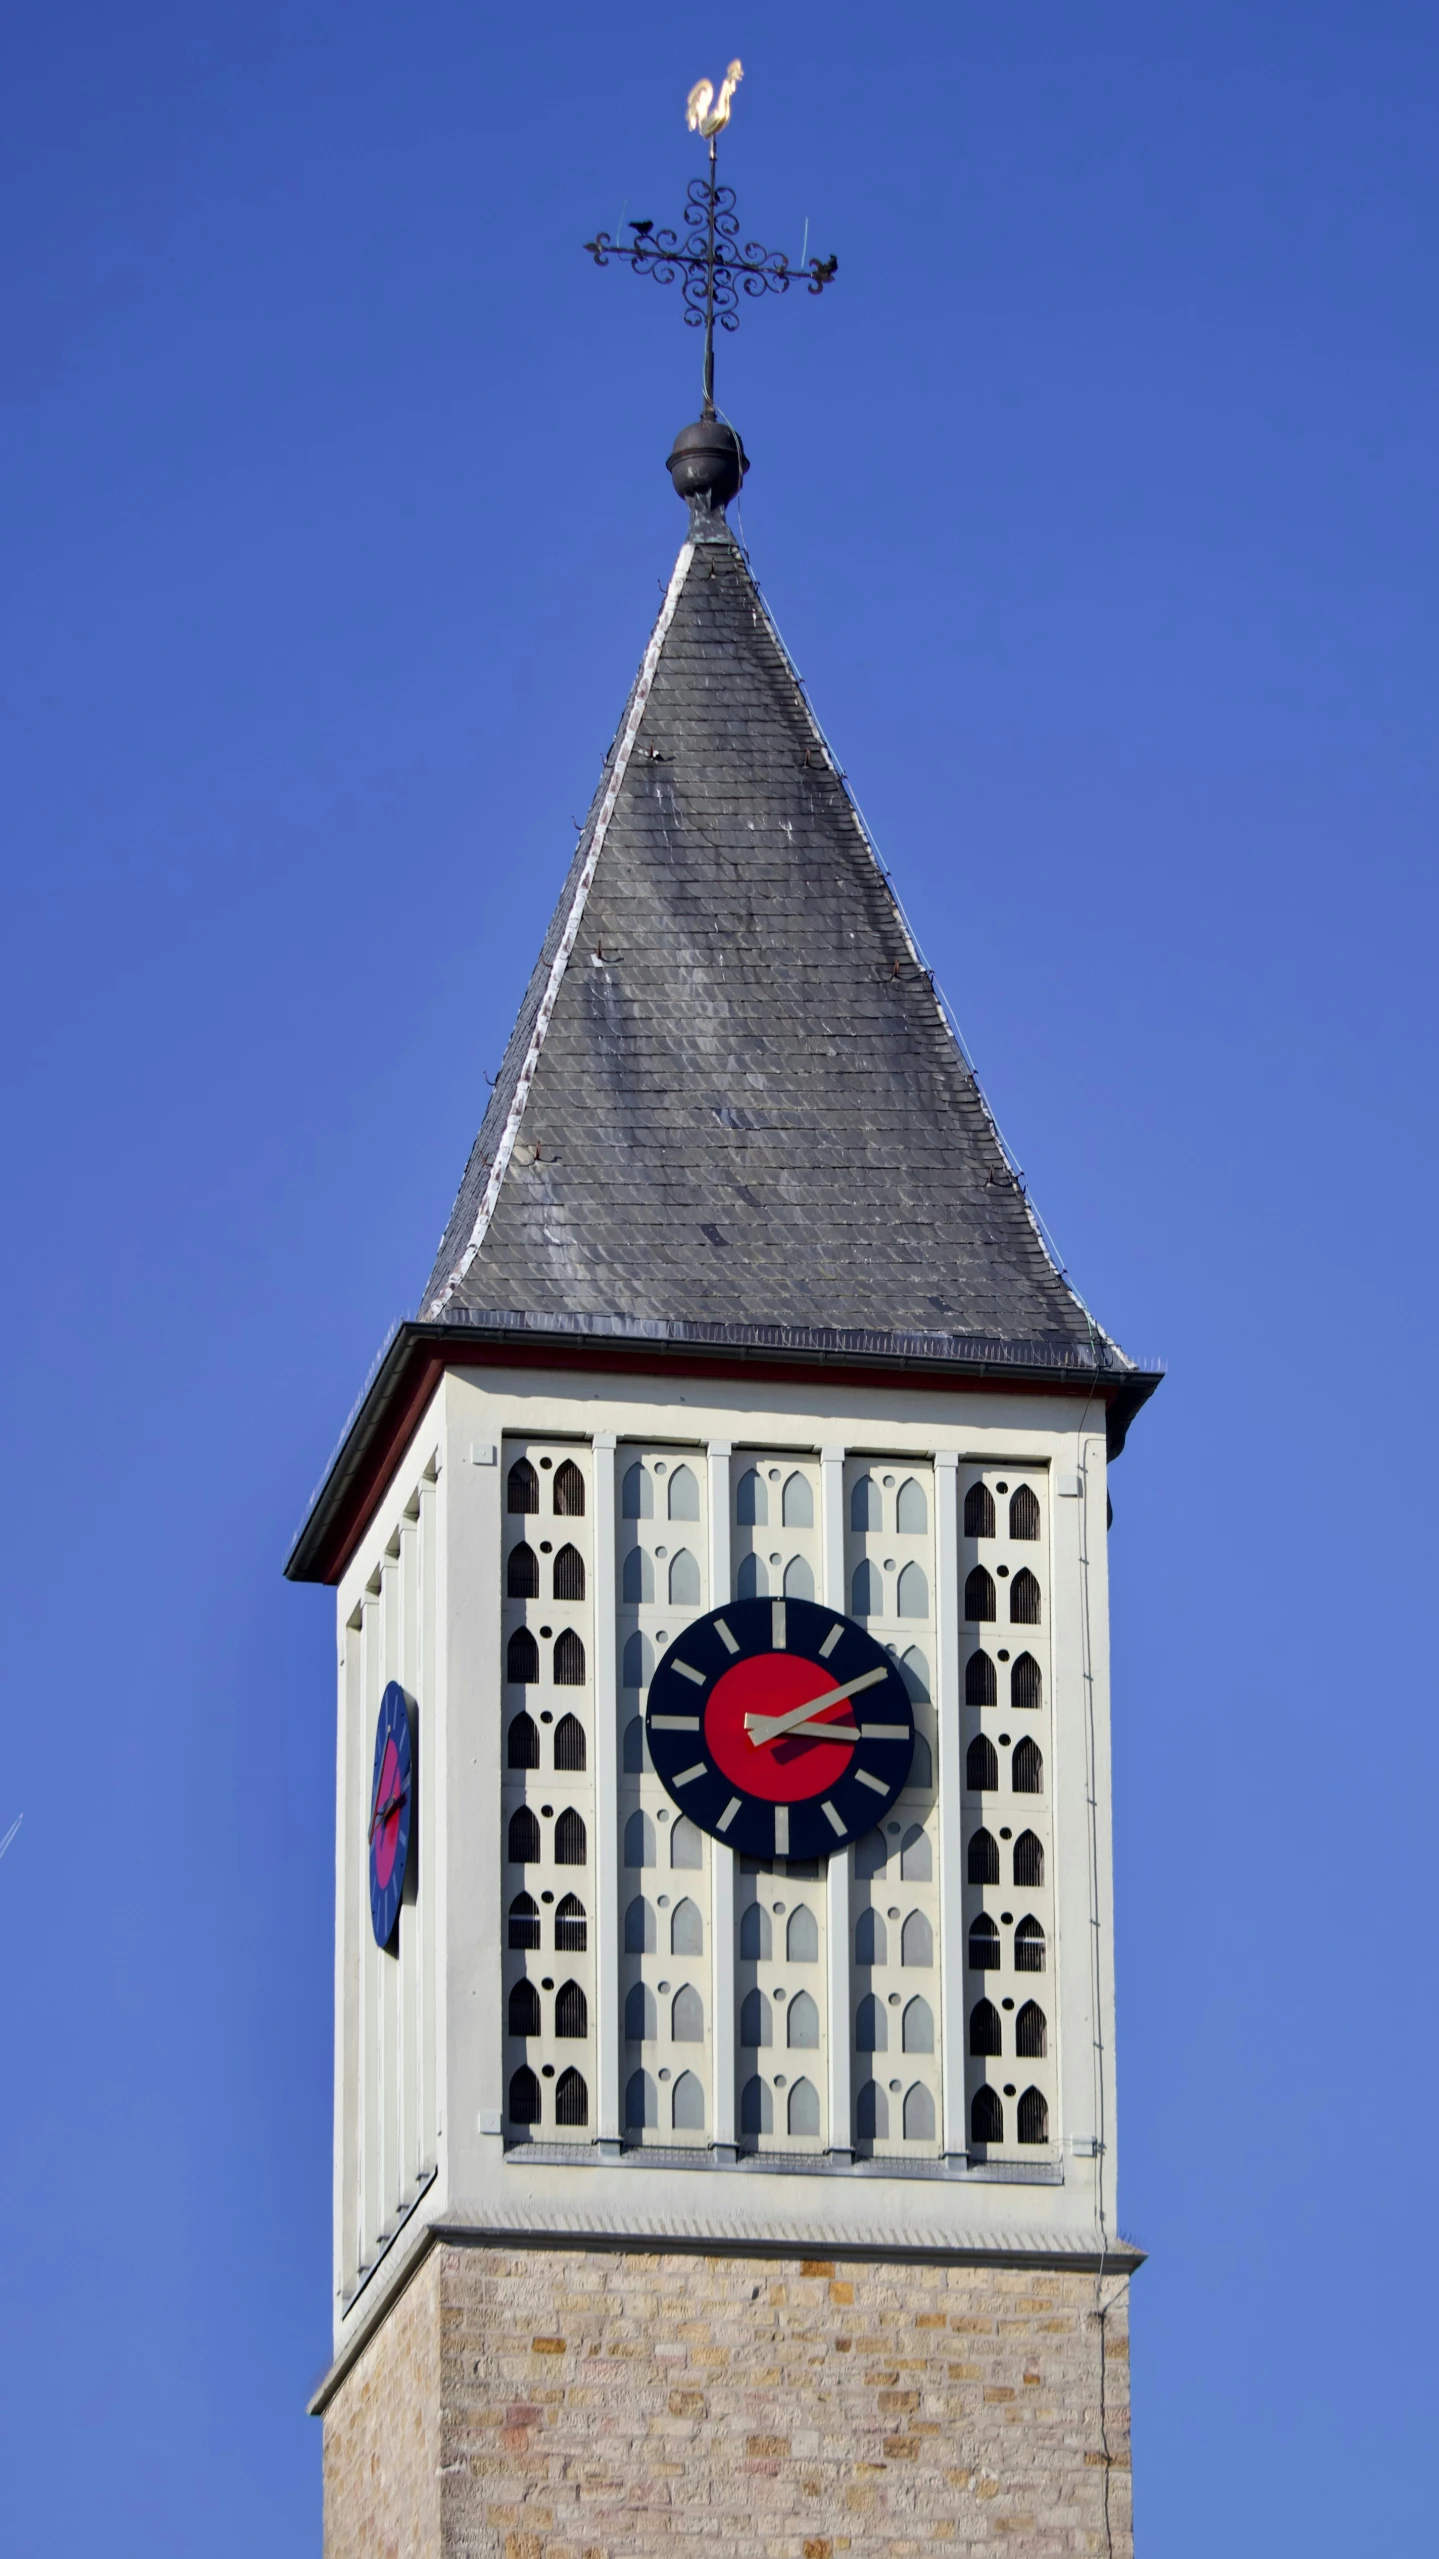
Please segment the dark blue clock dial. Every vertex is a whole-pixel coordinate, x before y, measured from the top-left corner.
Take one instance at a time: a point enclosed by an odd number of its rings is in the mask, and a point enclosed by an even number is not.
[[[372,1927],[377,1944],[387,1948],[394,1936],[409,1864],[414,1810],[414,1757],[409,1699],[398,1682],[390,1682],[384,1691],[377,1720],[372,1781],[368,1813],[368,1857]]]
[[[735,1600],[692,1622],[670,1647],[652,1677],[645,1724],[652,1763],[674,1801],[700,1828],[733,1849],[760,1857],[824,1858],[882,1822],[908,1779],[914,1748],[913,1708],[903,1676],[891,1655],[861,1626],[838,1612],[803,1600]]]

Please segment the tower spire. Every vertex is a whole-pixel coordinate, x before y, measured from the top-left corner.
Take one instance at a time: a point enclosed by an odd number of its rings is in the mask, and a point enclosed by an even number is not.
[[[730,63],[717,93],[707,78],[695,83],[686,102],[686,124],[708,144],[708,174],[689,182],[683,229],[657,228],[652,219],[623,221],[616,236],[600,230],[584,246],[599,267],[617,258],[663,285],[680,280],[685,325],[704,329],[701,418],[681,430],[667,462],[677,493],[706,511],[723,508],[736,493],[750,464],[737,431],[722,417],[715,404],[715,329],[733,331],[739,324],[740,292],[751,298],[784,293],[801,280],[811,296],[821,294],[837,273],[838,258],[803,255],[798,263],[753,241],[740,244],[735,190],[717,180],[717,143],[730,120],[735,92],[744,74],[737,58]]]

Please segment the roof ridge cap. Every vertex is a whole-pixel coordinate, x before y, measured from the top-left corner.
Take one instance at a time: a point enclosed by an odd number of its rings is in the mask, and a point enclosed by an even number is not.
[[[574,945],[595,873],[638,736],[663,647],[695,554],[695,540],[691,532],[683,543],[644,656],[560,940],[554,954],[473,1227],[462,1254],[425,1311],[430,1320],[438,1317],[474,1262],[492,1218],[513,1153],[549,1023]]]

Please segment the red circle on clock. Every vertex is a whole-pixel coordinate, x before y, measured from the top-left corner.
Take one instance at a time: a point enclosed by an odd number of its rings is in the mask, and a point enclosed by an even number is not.
[[[788,1652],[770,1651],[738,1661],[722,1674],[712,1690],[704,1718],[705,1739],[718,1768],[750,1796],[774,1803],[799,1803],[825,1791],[843,1777],[853,1753],[849,1741],[826,1742],[808,1733],[793,1732],[770,1740],[753,1740],[745,1718],[782,1716],[831,1693],[837,1682],[825,1664]],[[855,1721],[853,1701],[845,1699],[821,1711],[819,1721],[851,1724]]]
[[[388,1887],[395,1865],[400,1829],[401,1798],[398,1793],[400,1769],[399,1756],[394,1739],[390,1737],[387,1741],[379,1779],[375,1791],[374,1844],[374,1872],[376,1882],[381,1892]]]

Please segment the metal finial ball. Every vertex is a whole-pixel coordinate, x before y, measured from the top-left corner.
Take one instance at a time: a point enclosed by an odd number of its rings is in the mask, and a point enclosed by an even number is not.
[[[737,432],[719,419],[702,419],[680,429],[667,463],[677,495],[683,499],[695,500],[713,509],[723,509],[738,492],[750,463]]]

